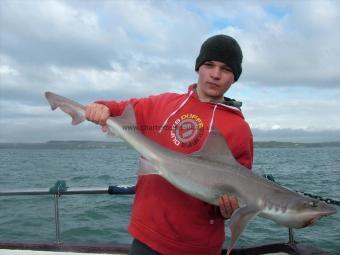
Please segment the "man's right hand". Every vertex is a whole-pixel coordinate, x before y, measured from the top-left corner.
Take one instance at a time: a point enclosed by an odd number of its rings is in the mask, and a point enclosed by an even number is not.
[[[107,120],[110,116],[110,111],[108,107],[104,105],[95,103],[92,103],[87,105],[85,111],[85,115],[86,119],[102,126],[103,133],[107,131],[107,127],[106,122]]]

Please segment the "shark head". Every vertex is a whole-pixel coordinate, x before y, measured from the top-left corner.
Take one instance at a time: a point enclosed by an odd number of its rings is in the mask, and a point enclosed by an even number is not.
[[[313,224],[321,218],[325,216],[328,216],[336,213],[336,208],[322,201],[315,199],[302,196],[298,199],[291,203],[289,210],[292,214],[290,217],[290,227],[299,228],[303,228]]]

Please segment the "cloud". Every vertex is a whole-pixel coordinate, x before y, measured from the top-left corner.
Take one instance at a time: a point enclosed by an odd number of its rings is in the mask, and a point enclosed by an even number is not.
[[[1,24],[1,35],[2,37],[1,50],[19,62],[31,65],[43,65],[56,64],[66,66],[96,66],[100,68],[109,68],[108,56],[114,57],[114,53],[109,49],[111,38],[99,27],[95,13],[73,9],[62,2],[49,0],[51,1],[22,1],[19,3],[16,1],[3,1],[1,4],[2,13]]]
[[[253,128],[267,130],[271,130],[274,126],[278,126],[283,129],[303,129],[309,131],[334,130],[340,130],[339,103],[340,89],[329,90],[313,88],[308,89],[304,88],[268,88],[250,88],[246,86],[241,86],[232,89],[238,92],[234,96],[244,102],[243,108],[243,112],[246,118]]]
[[[10,134],[16,123],[22,123],[31,137],[42,134],[27,123],[38,120],[38,115],[48,118],[41,110],[48,107],[43,96],[44,91],[53,91],[85,103],[98,99],[124,99],[132,97],[141,97],[167,91],[184,92],[189,84],[196,81],[194,63],[202,41],[209,36],[218,33],[227,33],[237,38],[243,49],[244,55],[243,74],[230,94],[244,101],[244,112],[254,128],[269,130],[273,127],[280,129],[328,130],[340,127],[338,119],[340,104],[337,99],[340,94],[340,77],[338,59],[340,52],[340,33],[336,25],[340,23],[340,4],[336,1],[209,1],[122,1],[82,1],[78,0],[60,1],[53,0],[43,1],[38,0],[16,1],[2,0],[0,4],[0,101],[0,115],[2,123],[9,127],[8,133],[0,132],[0,138],[15,139]]]
[[[340,5],[338,1],[242,1],[228,2],[213,1],[208,3],[201,0],[197,5],[201,13],[206,12],[207,19],[213,23],[222,24],[216,32],[231,34],[239,40],[244,53],[244,73],[241,78],[241,82],[251,82],[259,86],[286,86],[321,87],[336,88],[340,86],[339,64],[337,62],[337,57],[340,53],[340,34],[336,26],[340,21]],[[218,8],[212,3],[218,4]]]
[[[147,75],[152,75],[160,80],[167,76],[173,79],[182,78],[183,83],[193,77],[193,63],[200,44],[208,35],[219,33],[228,33],[238,38],[244,52],[244,71],[240,81],[248,82],[261,86],[303,86],[307,87],[318,86],[333,88],[339,86],[340,76],[336,56],[340,55],[340,35],[337,31],[337,25],[340,21],[340,5],[333,1],[296,2],[292,1],[275,2],[271,1],[259,2],[252,1],[219,3],[219,9],[216,5],[199,1],[195,2],[165,1],[156,5],[151,1],[104,1],[95,5],[93,3],[85,4],[81,1],[25,1],[20,9],[16,1],[3,1],[3,5],[1,34],[2,38],[1,51],[22,64],[42,66],[54,65],[59,67],[108,70],[112,70],[112,62],[118,63],[125,67],[137,66]],[[146,84],[150,79],[139,79]],[[229,10],[227,16],[225,10]]]

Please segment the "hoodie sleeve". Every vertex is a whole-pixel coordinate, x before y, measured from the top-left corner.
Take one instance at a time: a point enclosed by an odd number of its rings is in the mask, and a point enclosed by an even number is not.
[[[249,169],[252,169],[253,159],[253,139],[251,135],[244,141],[243,149],[241,149],[237,159],[239,162],[241,164]]]
[[[253,138],[249,125],[244,121],[235,127],[234,131],[227,141],[233,145],[232,148],[231,148],[235,158],[238,162],[249,169],[252,169],[253,161]]]
[[[133,107],[135,112],[137,123],[138,126],[143,125],[144,121],[144,116],[147,116],[149,108],[150,109],[152,109],[152,100],[149,98],[142,98],[140,99],[134,98],[131,99],[122,101],[106,101],[102,100],[96,101],[94,102],[96,103],[104,105],[108,107],[110,111],[110,114],[112,117],[119,116],[122,114],[125,108],[130,103]]]
[[[136,115],[137,123],[138,125],[153,124],[151,123],[146,123],[143,121],[151,121],[147,116],[151,116],[156,107],[162,108],[165,103],[181,97],[177,94],[173,93],[162,93],[164,94],[154,95],[143,98],[132,98],[127,100],[119,101],[107,101],[103,100],[95,101],[95,103],[102,104],[108,107],[110,111],[111,117],[119,116],[122,114],[125,108],[130,103],[133,107]]]
[[[135,103],[137,103],[138,99],[129,99],[131,100],[119,101],[105,101],[103,100],[95,101],[95,103],[104,105],[108,107],[110,111],[112,117],[118,116],[121,115],[124,110],[125,107],[130,103],[134,106]]]

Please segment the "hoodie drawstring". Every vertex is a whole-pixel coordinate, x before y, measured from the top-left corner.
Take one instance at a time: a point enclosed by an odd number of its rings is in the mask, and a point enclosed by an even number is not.
[[[212,115],[209,126],[209,134],[211,131],[214,119],[215,112],[217,108],[217,106],[219,105],[215,104]]]
[[[193,90],[191,90],[188,96],[175,111],[172,112],[164,122],[159,131],[160,134],[163,130],[163,129],[166,125],[170,118],[178,112],[187,102],[190,98],[193,93]]]

